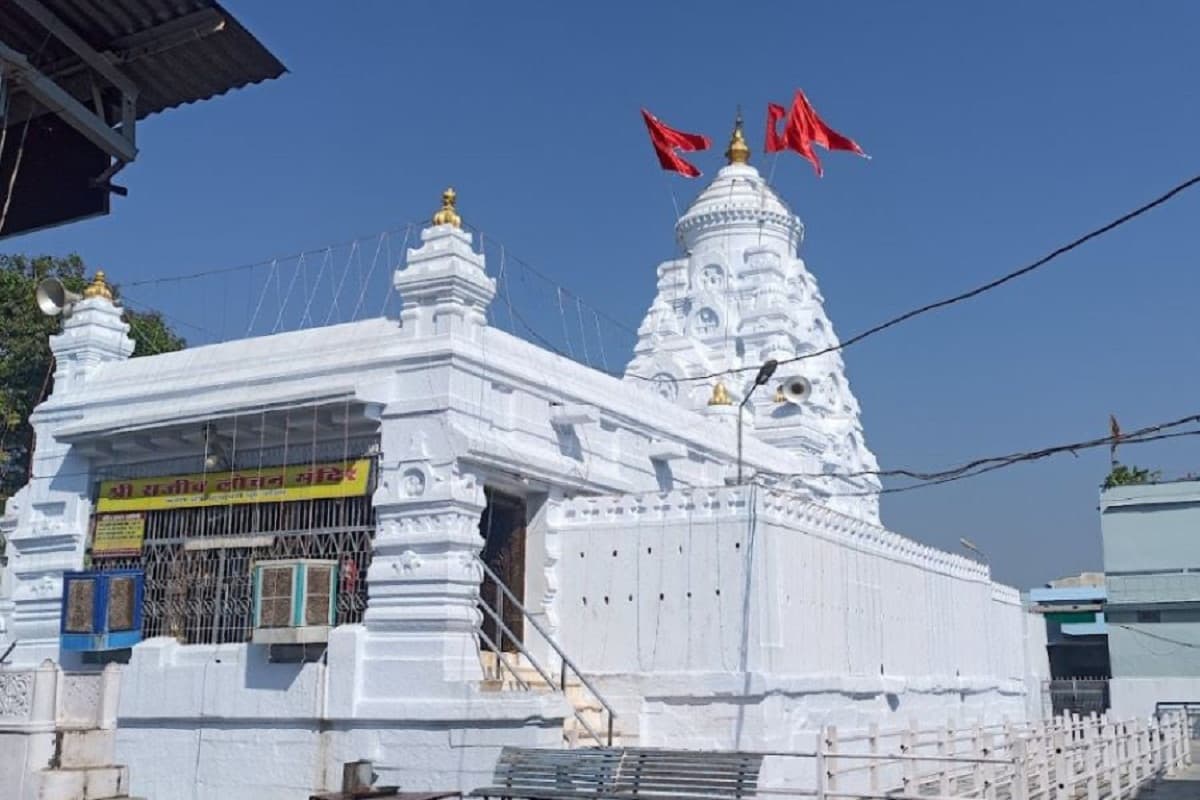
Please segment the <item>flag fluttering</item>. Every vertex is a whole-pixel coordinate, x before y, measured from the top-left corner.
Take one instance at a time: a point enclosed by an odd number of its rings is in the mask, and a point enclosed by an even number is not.
[[[776,152],[787,149],[793,150],[811,162],[819,176],[823,175],[823,168],[812,145],[818,145],[830,151],[839,150],[852,152],[863,157],[869,157],[855,141],[839,133],[822,120],[811,105],[802,90],[797,90],[790,110],[786,112],[782,106],[772,103],[768,105],[767,130],[765,148],[766,152]],[[787,113],[783,133],[779,133],[779,123]]]
[[[712,144],[708,136],[683,132],[666,125],[645,109],[641,110],[651,141],[661,166],[664,170],[673,171],[688,177],[696,177],[701,174],[700,170],[680,156],[677,151],[694,152],[708,149]]]

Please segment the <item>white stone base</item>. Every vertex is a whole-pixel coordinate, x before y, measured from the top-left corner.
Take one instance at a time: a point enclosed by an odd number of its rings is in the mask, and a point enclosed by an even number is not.
[[[380,785],[399,785],[406,790],[468,790],[489,783],[501,745],[555,747],[561,744],[562,719],[541,721],[511,720],[493,725],[467,722],[381,721],[376,724],[353,723],[324,730],[289,720],[248,725],[190,720],[142,726],[122,722],[118,737],[118,757],[131,768],[133,794],[164,800],[289,800],[339,788],[343,763],[365,758],[374,761]]]
[[[376,685],[374,695],[364,696],[365,679],[359,667],[370,661],[355,657],[358,647],[370,642],[360,626],[345,626],[333,635],[325,663],[270,663],[263,645],[181,645],[170,639],[151,639],[137,646],[123,672],[117,736],[116,761],[130,767],[132,794],[162,800],[290,800],[340,788],[343,763],[363,759],[374,761],[380,785],[400,785],[406,790],[471,789],[488,783],[501,745],[560,747],[564,717],[569,711],[561,696],[532,692],[482,692],[470,683],[444,680],[436,662],[428,664],[424,676],[414,670],[398,670],[389,683]]]

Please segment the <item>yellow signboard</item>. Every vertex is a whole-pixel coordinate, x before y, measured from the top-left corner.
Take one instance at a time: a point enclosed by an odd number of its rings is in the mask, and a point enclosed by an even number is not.
[[[95,520],[92,548],[92,555],[99,558],[108,557],[135,556],[141,553],[145,529],[144,515],[140,513],[100,515]]]
[[[133,511],[164,510],[192,507],[273,502],[363,495],[367,491],[370,466],[370,459],[296,466],[255,468],[244,470],[141,479],[102,481],[96,510],[99,514]]]

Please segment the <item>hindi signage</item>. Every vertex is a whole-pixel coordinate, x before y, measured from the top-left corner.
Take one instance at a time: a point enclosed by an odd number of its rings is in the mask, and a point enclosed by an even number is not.
[[[121,479],[102,482],[96,511],[100,514],[239,504],[245,504],[357,496],[367,493],[370,459],[297,466],[268,467],[210,473],[140,479]]]
[[[95,521],[92,546],[92,556],[96,558],[137,556],[141,553],[145,529],[144,515],[140,513],[129,513],[125,514],[113,514],[98,516]]]

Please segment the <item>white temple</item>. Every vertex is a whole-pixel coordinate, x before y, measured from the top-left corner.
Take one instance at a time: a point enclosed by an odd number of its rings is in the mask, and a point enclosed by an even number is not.
[[[0,582],[0,654],[16,643],[0,671],[0,784],[3,797],[66,797],[90,780],[116,797],[289,799],[338,785],[342,763],[370,758],[383,781],[414,789],[469,788],[486,784],[501,744],[577,746],[612,741],[676,747],[782,751],[806,749],[821,724],[856,729],[891,719],[976,722],[1037,713],[1038,652],[1015,589],[993,583],[986,567],[880,528],[876,468],[837,352],[787,363],[744,405],[743,481],[737,482],[737,414],[761,364],[822,351],[837,342],[815,281],[798,255],[804,227],[753,167],[738,127],[724,167],[676,225],[686,256],[660,265],[657,289],[623,380],[589,369],[486,324],[496,286],[458,217],[452,192],[394,276],[404,307],[399,319],[377,319],[236,341],[130,360],[132,341],[101,277],[50,341],[57,361],[53,393],[33,415],[37,439],[31,482],[9,502],[2,523],[10,557]],[[799,377],[811,391],[783,402],[778,387]],[[129,569],[142,584],[118,584]]]

